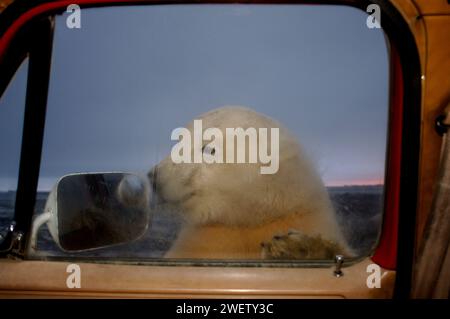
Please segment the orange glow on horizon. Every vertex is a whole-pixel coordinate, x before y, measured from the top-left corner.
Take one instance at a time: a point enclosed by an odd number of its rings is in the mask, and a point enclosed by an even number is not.
[[[330,181],[324,183],[328,187],[350,186],[367,186],[384,185],[384,180],[382,179],[371,179],[367,180],[361,180],[347,181],[349,180],[343,181]]]

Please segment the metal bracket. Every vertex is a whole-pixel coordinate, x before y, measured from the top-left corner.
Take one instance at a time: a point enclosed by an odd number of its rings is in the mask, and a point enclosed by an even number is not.
[[[441,136],[443,136],[446,132],[447,134],[448,129],[450,126],[450,125],[444,123],[447,117],[445,114],[441,114],[443,115],[438,116],[435,121],[435,129],[437,133]]]
[[[16,223],[13,221],[8,228],[6,235],[1,239],[3,239],[0,243],[0,255],[8,255],[10,254],[18,256],[23,256],[23,251],[24,246],[23,242],[24,234],[15,230]]]
[[[335,269],[333,273],[335,277],[341,277],[344,275],[341,269],[342,265],[344,262],[344,256],[342,255],[336,255],[335,258]]]

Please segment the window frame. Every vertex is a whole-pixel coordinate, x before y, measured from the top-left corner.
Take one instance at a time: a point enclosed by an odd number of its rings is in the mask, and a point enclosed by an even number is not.
[[[386,269],[394,269],[398,272],[395,289],[397,295],[403,295],[409,290],[411,278],[414,246],[415,217],[417,206],[420,125],[421,77],[418,49],[407,23],[395,6],[386,0],[300,0],[288,1],[284,0],[276,4],[323,4],[346,5],[365,10],[370,3],[380,5],[382,15],[381,24],[390,44],[391,71],[390,98],[386,168],[384,214],[381,238],[372,260]],[[18,189],[15,214],[16,226],[15,234],[25,234],[25,241],[31,225],[31,218],[33,214],[42,147],[51,52],[52,21],[45,18],[64,10],[72,1],[61,0],[51,1],[38,0],[34,1],[17,0],[0,15],[0,94],[9,81],[10,73],[2,70],[15,69],[12,62],[18,51],[30,54],[30,73],[28,79],[26,105]],[[147,0],[80,0],[76,3],[83,8],[105,6],[167,4],[195,4],[202,3],[217,4],[236,3],[235,1],[191,1],[179,0],[169,1]],[[254,1],[250,0],[237,3],[253,4],[267,4],[276,2],[266,0]],[[39,47],[39,31],[43,34],[47,45]],[[19,34],[28,27],[35,32],[26,33],[23,39],[19,41]],[[23,247],[19,247],[16,251],[17,256],[23,256]],[[47,79],[46,83],[37,84],[35,79]]]

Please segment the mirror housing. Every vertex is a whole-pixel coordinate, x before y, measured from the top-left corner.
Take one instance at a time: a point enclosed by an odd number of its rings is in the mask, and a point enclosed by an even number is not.
[[[35,250],[38,230],[42,224],[47,223],[48,228],[54,240],[62,250],[72,252],[91,250],[133,241],[141,237],[146,231],[150,223],[150,198],[151,194],[148,179],[129,173],[84,173],[66,175],[59,180],[53,188],[47,200],[43,214],[39,215],[34,221],[30,243],[30,248]]]

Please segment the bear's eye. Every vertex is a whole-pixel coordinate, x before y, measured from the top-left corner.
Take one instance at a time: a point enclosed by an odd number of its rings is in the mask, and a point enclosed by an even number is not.
[[[215,153],[215,148],[211,148],[206,145],[205,144],[202,148],[202,152],[205,154],[214,155]]]

